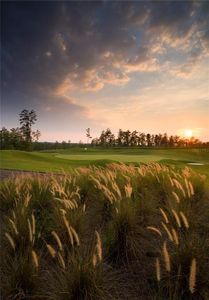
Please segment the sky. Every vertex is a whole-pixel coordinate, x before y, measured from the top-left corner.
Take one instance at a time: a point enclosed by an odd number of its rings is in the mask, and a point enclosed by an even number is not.
[[[209,1],[101,1],[55,1],[1,2],[1,125],[10,128],[19,126],[18,115],[23,109],[34,109],[39,117],[34,129],[41,130],[41,141],[54,141],[71,140],[72,142],[85,141],[85,129],[90,127],[92,136],[96,138],[103,129],[110,128],[115,134],[119,128],[148,133],[163,133],[184,135],[185,130],[192,130],[194,135],[204,141],[209,140]]]

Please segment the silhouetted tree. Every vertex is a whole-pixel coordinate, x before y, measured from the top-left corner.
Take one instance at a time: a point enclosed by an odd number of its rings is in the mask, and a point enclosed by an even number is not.
[[[35,111],[33,110],[29,111],[25,109],[18,115],[20,116],[19,121],[21,126],[20,129],[22,133],[24,140],[25,151],[26,150],[31,150],[33,137],[32,126],[33,125],[34,125],[37,120],[37,116]]]
[[[90,128],[87,128],[86,130],[87,144],[89,144],[89,139],[92,139],[90,132]]]
[[[149,133],[146,135],[146,139],[147,145],[149,148],[151,145],[151,135]]]
[[[137,136],[138,132],[136,130],[132,132],[130,138],[130,145],[133,146],[137,146],[138,144],[138,139],[139,141],[138,136],[138,134]]]

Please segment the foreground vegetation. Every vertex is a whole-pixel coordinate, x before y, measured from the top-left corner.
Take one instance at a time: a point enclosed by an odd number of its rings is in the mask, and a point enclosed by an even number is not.
[[[208,220],[209,210],[209,185],[206,176],[198,174],[188,168],[182,170],[155,163],[138,167],[112,163],[103,168],[94,166],[89,168],[83,167],[70,174],[40,178],[23,177],[1,182],[0,191],[0,207],[3,218],[2,222],[1,251],[2,295],[3,299],[81,299],[99,299],[187,300],[191,299],[204,300],[209,299],[209,224]]]

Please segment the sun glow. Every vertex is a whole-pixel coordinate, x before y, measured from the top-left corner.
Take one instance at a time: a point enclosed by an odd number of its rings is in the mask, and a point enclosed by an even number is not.
[[[184,130],[184,136],[188,138],[191,138],[193,135],[193,131],[191,129],[188,129]]]

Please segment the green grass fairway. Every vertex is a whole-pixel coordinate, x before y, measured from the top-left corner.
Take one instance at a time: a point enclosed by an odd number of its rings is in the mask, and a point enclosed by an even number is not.
[[[6,169],[28,170],[50,172],[58,172],[62,170],[68,171],[76,167],[94,165],[99,165],[103,166],[109,162],[140,163],[146,163],[154,161],[167,164],[183,167],[187,165],[191,167],[199,172],[209,175],[209,149],[145,149],[129,148],[101,149],[89,148],[85,151],[84,148],[73,148],[69,150],[59,150],[40,152],[28,152],[12,150],[4,150],[0,151],[1,159],[0,167]],[[189,165],[187,164],[193,162],[200,163],[204,165],[195,166]]]

